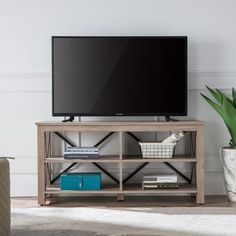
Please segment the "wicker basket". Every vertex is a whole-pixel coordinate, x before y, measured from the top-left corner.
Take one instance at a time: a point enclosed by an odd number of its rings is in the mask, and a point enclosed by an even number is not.
[[[139,142],[140,147],[141,145],[142,157],[145,158],[172,158],[174,153],[174,150],[176,143],[170,143],[152,142]]]

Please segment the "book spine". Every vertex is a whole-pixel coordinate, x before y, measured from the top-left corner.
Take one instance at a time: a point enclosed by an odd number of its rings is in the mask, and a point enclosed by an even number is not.
[[[157,184],[159,183],[153,184],[149,184],[143,183],[143,189],[174,189],[178,188],[178,183],[173,183],[171,184],[172,183],[167,183]]]
[[[97,159],[101,157],[98,155],[64,155],[64,159],[83,159],[81,158],[90,159]]]
[[[79,154],[86,155],[93,155],[93,154],[97,155],[100,153],[96,152],[66,152],[68,151],[64,152],[64,155],[81,155]]]
[[[178,181],[177,176],[171,176],[167,177],[169,176],[162,177],[158,177],[158,176],[155,178],[144,178],[144,181],[153,181],[159,183],[171,183],[176,182]]]
[[[99,151],[99,149],[97,148],[72,148],[70,147],[65,149],[68,151],[89,151],[87,152],[92,151]]]

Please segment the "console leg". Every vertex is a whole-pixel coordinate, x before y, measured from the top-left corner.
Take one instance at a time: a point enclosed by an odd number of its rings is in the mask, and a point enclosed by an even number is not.
[[[117,200],[120,201],[124,201],[125,195],[121,193],[120,193],[118,194],[117,195]]]

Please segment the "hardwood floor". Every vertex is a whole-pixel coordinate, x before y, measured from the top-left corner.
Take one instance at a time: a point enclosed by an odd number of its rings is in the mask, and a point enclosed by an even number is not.
[[[126,196],[124,201],[117,201],[116,197],[112,196],[93,196],[71,197],[59,197],[51,198],[51,202],[48,200],[47,205],[43,207],[210,207],[214,208],[221,207],[236,207],[236,203],[229,202],[226,196],[206,196],[206,203],[203,205],[197,205],[195,202],[195,197],[187,196],[144,196]],[[37,197],[16,197],[11,199],[11,208],[31,208],[40,207],[37,202]]]

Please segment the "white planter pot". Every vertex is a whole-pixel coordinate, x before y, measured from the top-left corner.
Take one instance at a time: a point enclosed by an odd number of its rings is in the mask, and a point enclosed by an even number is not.
[[[223,165],[223,169],[225,184],[227,194],[230,201],[235,202],[236,202],[236,149],[228,148],[222,148],[221,151],[221,160]]]

